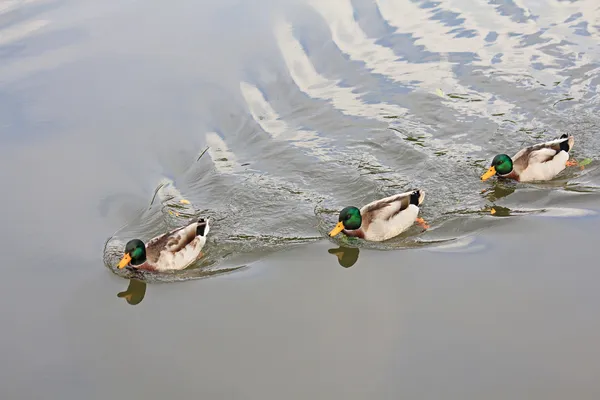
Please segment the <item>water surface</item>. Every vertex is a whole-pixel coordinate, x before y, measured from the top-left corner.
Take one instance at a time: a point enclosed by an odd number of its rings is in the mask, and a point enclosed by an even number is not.
[[[1,204],[4,272],[0,285],[3,332],[0,387],[4,398],[162,398],[166,396],[219,398],[529,398],[598,398],[596,340],[598,336],[595,234],[598,224],[598,103],[600,6],[594,1],[489,1],[443,0],[438,2],[375,0],[200,2],[27,0],[0,4],[0,169],[4,184]],[[132,237],[146,239],[202,215],[214,220],[205,260],[193,269],[169,279],[134,277],[151,280],[202,280],[149,285],[110,270],[123,244]],[[422,214],[432,227],[424,233],[417,227],[382,245],[325,238],[342,206],[357,205],[416,187],[427,192]],[[478,180],[494,155],[565,134],[575,134],[574,158],[590,164],[568,169],[550,183],[516,184]]]

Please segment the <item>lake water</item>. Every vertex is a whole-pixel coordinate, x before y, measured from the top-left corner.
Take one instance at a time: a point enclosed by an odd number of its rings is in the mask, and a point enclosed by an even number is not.
[[[0,0],[0,172],[4,183],[0,203],[3,273],[0,283],[0,394],[2,399],[149,399],[180,398],[227,399],[598,399],[600,395],[600,320],[598,316],[600,271],[594,237],[599,227],[600,4],[595,0],[442,0],[438,1],[382,0],[136,1]],[[213,220],[205,259],[187,271],[164,275],[136,275],[113,269],[125,242],[134,237],[146,239],[202,215]],[[373,244],[326,236],[342,207],[364,203],[418,186],[426,191],[422,215],[432,228],[424,232],[417,226],[389,242]],[[576,136],[572,156],[586,166],[568,168],[550,183],[522,184],[478,180],[493,156],[565,134]]]

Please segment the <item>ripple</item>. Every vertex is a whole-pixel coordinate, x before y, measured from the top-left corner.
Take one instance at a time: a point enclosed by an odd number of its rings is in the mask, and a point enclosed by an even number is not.
[[[223,230],[225,217],[214,210],[198,210],[193,203],[182,202],[185,198],[172,180],[164,178],[158,186],[148,208],[144,210],[133,220],[107,239],[103,252],[104,265],[117,275],[127,279],[135,279],[150,283],[155,282],[171,282],[205,278],[228,273],[244,268],[250,263],[280,249],[311,242],[321,238],[316,237],[234,234],[228,234]],[[127,241],[133,238],[139,238],[146,242],[151,238],[167,231],[187,224],[200,217],[210,218],[211,231],[204,249],[205,256],[191,266],[182,271],[152,272],[115,268],[121,258]]]
[[[301,45],[292,33],[293,29],[292,25],[282,20],[276,23],[274,32],[279,48],[293,80],[300,90],[313,98],[330,102],[335,108],[348,115],[383,120],[385,115],[406,116],[406,109],[389,104],[368,104],[360,100],[360,96],[355,93],[351,88],[341,87],[336,82],[329,80],[317,72]]]
[[[224,174],[231,174],[238,169],[239,163],[238,165],[237,159],[234,153],[230,151],[224,140],[215,132],[207,132],[205,138],[208,145],[208,153],[212,160],[218,172]]]
[[[245,82],[240,82],[240,88],[242,93],[250,110],[252,117],[261,127],[266,132],[274,139],[286,137],[293,145],[306,151],[321,161],[326,162],[336,159],[329,155],[333,150],[326,147],[331,141],[319,136],[316,132],[299,129],[293,129],[284,121],[280,117],[266,100],[264,96],[257,87]]]
[[[559,208],[545,208],[543,213],[538,216],[547,217],[567,218],[578,217],[584,217],[595,216],[599,214],[597,212],[589,209],[584,209],[565,207]]]
[[[11,28],[4,29],[0,31],[0,46],[5,46],[11,43],[21,40],[30,36],[35,33],[39,33],[40,30],[48,25],[51,22],[47,20],[36,20],[32,21],[24,22],[23,23],[16,25]]]
[[[468,236],[466,237],[458,238],[450,243],[438,245],[434,247],[428,248],[427,251],[445,253],[471,253],[480,252],[485,250],[489,247],[479,239],[472,236]]]
[[[599,147],[595,99],[600,76],[598,57],[599,9],[592,0],[573,3],[552,0],[542,4],[527,1],[495,2],[381,0],[361,5],[349,0],[305,1],[290,13],[276,14],[267,29],[267,40],[226,84],[216,97],[232,107],[216,105],[202,136],[208,155],[157,193],[159,207],[142,210],[115,236],[114,253],[121,251],[126,237],[154,235],[205,213],[215,220],[205,259],[186,272],[164,280],[190,279],[230,272],[276,250],[324,238],[338,245],[332,252],[344,268],[356,263],[358,252],[349,249],[399,250],[417,248],[443,252],[485,251],[487,244],[476,239],[479,233],[498,226],[505,226],[524,216],[561,217],[588,217],[596,212],[583,209],[580,193],[596,197],[600,184],[595,163],[584,170],[570,169],[553,181],[539,184],[480,182],[479,177],[493,155],[552,138],[565,131],[577,134],[575,157],[596,157]],[[330,239],[326,235],[345,203],[362,204],[412,187],[423,187],[428,193],[421,213],[431,226],[426,232],[416,227],[385,243],[370,243],[342,236]],[[179,197],[189,199],[190,209],[180,209],[172,205]]]

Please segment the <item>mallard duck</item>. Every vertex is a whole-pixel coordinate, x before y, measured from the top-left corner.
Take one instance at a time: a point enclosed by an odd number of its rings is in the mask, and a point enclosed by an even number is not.
[[[418,218],[419,206],[424,200],[424,190],[415,189],[405,193],[395,195],[374,201],[364,206],[360,210],[356,207],[346,207],[340,211],[338,224],[330,231],[329,236],[333,237],[343,231],[347,235],[362,238],[368,241],[385,241],[398,235],[410,227],[416,221],[427,230],[428,226],[422,218]]]
[[[201,250],[206,242],[206,238],[210,230],[208,220],[201,219],[184,227],[179,228],[156,237],[150,240],[146,245],[139,239],[132,239],[126,245],[124,254],[117,267],[121,269],[129,265],[136,269],[161,272],[169,270],[181,270],[187,267],[202,256]]]
[[[488,171],[480,177],[484,181],[497,174],[499,177],[512,179],[523,182],[536,181],[546,181],[552,179],[563,170],[567,166],[577,165],[574,161],[569,161],[569,152],[572,148],[574,143],[574,137],[563,134],[560,138],[550,141],[525,148],[516,153],[512,158],[505,154],[500,154],[495,156]]]

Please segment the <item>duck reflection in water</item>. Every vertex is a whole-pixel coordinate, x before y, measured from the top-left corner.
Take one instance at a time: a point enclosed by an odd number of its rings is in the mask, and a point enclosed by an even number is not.
[[[482,191],[482,195],[490,202],[494,202],[510,195],[514,192],[516,188],[515,184],[511,182],[507,182],[503,180],[499,180],[490,188],[486,189]]]
[[[329,248],[328,253],[333,254],[337,256],[339,265],[345,268],[351,267],[357,262],[359,255],[359,248],[352,248],[340,246],[341,247],[330,249]]]
[[[512,215],[511,211],[512,211],[510,208],[498,206],[492,206],[493,212],[491,212],[492,215],[496,217],[507,217]]]
[[[129,285],[126,291],[118,293],[116,297],[123,298],[131,305],[136,305],[140,303],[144,298],[146,290],[147,284],[142,281],[134,279],[130,279]]]

